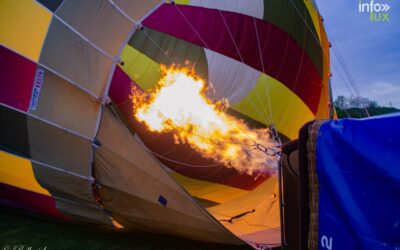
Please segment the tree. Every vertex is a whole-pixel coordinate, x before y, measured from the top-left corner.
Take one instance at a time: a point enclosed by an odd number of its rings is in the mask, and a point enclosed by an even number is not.
[[[377,102],[375,101],[370,101],[369,107],[374,108],[378,108],[379,107]]]
[[[339,108],[342,109],[346,109],[348,105],[348,101],[346,97],[344,96],[338,96],[334,102],[334,106]]]
[[[348,108],[354,108],[363,109],[371,107],[375,105],[377,106],[377,103],[374,101],[369,100],[368,98],[353,96],[352,96],[348,98]]]
[[[346,118],[350,117],[355,118],[362,118],[368,116],[364,109],[368,109],[368,113],[372,116],[386,114],[396,112],[400,112],[400,110],[392,107],[385,107],[379,106],[377,102],[370,100],[367,98],[357,97],[353,96],[349,97],[342,96],[338,96],[334,102],[337,114],[339,118]]]

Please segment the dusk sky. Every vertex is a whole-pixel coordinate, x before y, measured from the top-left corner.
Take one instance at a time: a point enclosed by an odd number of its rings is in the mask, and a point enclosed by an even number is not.
[[[400,108],[400,0],[375,0],[376,3],[388,4],[390,6],[389,15],[389,22],[371,22],[369,13],[359,13],[358,8],[359,0],[317,0],[318,7],[321,14],[324,18],[326,25],[349,68],[351,74],[362,96],[375,100],[381,105],[388,107],[390,103],[395,107]],[[332,48],[331,51],[331,70],[333,74],[332,80],[334,96],[340,95],[351,96],[340,75],[345,76]],[[366,3],[371,0],[361,0]]]

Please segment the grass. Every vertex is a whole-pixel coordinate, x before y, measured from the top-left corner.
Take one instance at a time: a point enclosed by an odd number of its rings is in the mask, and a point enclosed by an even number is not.
[[[226,249],[239,250],[250,249],[246,247],[203,243],[170,236],[120,231],[111,230],[107,228],[99,226],[75,224],[68,224],[58,221],[54,221],[41,217],[23,214],[0,207],[0,250],[8,250],[6,246],[11,246],[10,250],[14,247],[23,245],[25,248],[15,248],[13,249],[24,250],[31,248],[31,250],[48,250],[55,249],[59,250],[66,249],[97,249],[101,250],[110,249],[204,249]]]

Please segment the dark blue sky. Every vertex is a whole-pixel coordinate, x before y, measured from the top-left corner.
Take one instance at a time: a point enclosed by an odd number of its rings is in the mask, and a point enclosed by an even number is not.
[[[369,13],[359,13],[358,8],[359,0],[317,0],[318,7],[321,14],[324,18],[326,25],[342,55],[347,64],[356,85],[362,96],[378,101],[379,105],[389,106],[390,101],[394,107],[400,107],[400,0],[375,0],[376,3],[388,4],[390,6],[389,15],[389,22],[371,22]],[[332,48],[331,50],[331,70],[333,74],[332,80],[334,96],[340,95],[351,96],[340,75],[345,76]],[[366,3],[371,0],[360,0]]]

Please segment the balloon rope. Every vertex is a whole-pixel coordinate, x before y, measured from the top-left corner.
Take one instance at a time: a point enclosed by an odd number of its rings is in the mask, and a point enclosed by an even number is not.
[[[221,10],[218,9],[218,11],[223,21],[225,26],[227,29],[231,39],[239,56],[242,63],[244,63],[244,61],[240,51],[234,38],[233,37],[233,36],[222,13]]]
[[[254,16],[253,18],[253,21],[256,35],[258,47],[259,52],[259,56],[261,63],[263,73],[264,72],[265,72],[264,64],[263,60],[262,53],[259,36],[258,31],[256,24],[256,20]],[[267,101],[271,118],[272,122],[272,125],[274,125],[274,121],[272,107],[270,101],[270,95],[267,82],[266,82],[264,86],[266,91],[267,99]],[[267,38],[267,42],[268,40],[270,28],[268,28]]]
[[[337,57],[338,61],[344,72],[357,97],[359,97],[360,99],[359,91],[350,72],[350,71],[341,54],[339,49],[335,43],[332,34],[330,33],[327,25],[325,25],[327,33],[328,33],[332,40],[334,49],[335,56]],[[315,33],[308,24],[303,16],[300,12],[297,7],[293,2],[294,1],[290,0],[290,2],[293,6],[300,17],[313,36],[317,43],[321,48],[322,51],[325,55],[327,57],[329,56],[322,46],[322,45]],[[332,62],[332,64],[338,71],[338,72],[343,80],[344,80],[343,76],[341,75],[338,67]],[[365,107],[364,110],[365,114],[369,117],[370,115],[367,109]],[[346,85],[350,93],[351,94],[353,93],[347,85],[346,81],[343,81]]]
[[[163,53],[172,64],[176,64],[177,66],[177,63],[168,55],[166,51],[161,48],[157,42],[155,42],[153,38],[149,35],[147,31],[143,28],[141,31],[141,32],[145,32],[144,33],[151,42]]]
[[[157,153],[148,148],[146,145],[142,144],[142,147],[147,151],[153,154],[158,157],[173,163],[175,163],[186,166],[191,167],[203,168],[208,167],[214,167],[221,166],[224,164],[217,163],[219,164],[201,165],[195,165],[186,163],[179,161],[174,160]]]
[[[190,22],[182,12],[177,6],[178,5],[174,4],[175,8],[180,14],[184,19],[187,24],[188,24],[198,37],[201,41],[205,47],[209,49],[210,47],[208,45],[198,32],[193,26]]]
[[[272,115],[270,120],[270,116],[268,114],[267,110],[265,109],[264,105],[261,105],[262,107],[263,109],[261,113],[263,113],[261,116],[260,113],[259,108],[255,105],[250,97],[250,95],[249,94],[246,98],[251,104],[258,114],[265,119],[265,122],[268,123],[273,123]],[[237,44],[227,23],[220,9],[218,11],[223,21],[225,26],[227,29],[231,39],[239,56],[242,63],[245,64],[244,60],[239,49]],[[255,92],[257,98],[260,103],[261,104],[263,103],[261,98],[258,92],[256,90]]]
[[[274,123],[272,112],[272,109],[270,101],[270,97],[268,88],[264,85],[266,90],[268,107],[269,105],[270,116],[268,116],[268,113],[263,104],[262,106],[265,113],[266,117],[271,117],[271,126],[272,130],[276,130]],[[231,39],[238,53],[243,64],[245,64],[242,57],[236,42],[233,37],[229,27],[221,11],[219,10],[218,10],[223,21],[227,29]],[[261,48],[259,39],[258,32],[256,25],[255,18],[253,18],[256,34],[259,51],[259,54],[262,65],[262,69],[264,73],[264,67],[263,60],[261,52]],[[259,95],[257,91],[255,91],[258,100],[262,105],[262,100]],[[256,145],[261,145],[258,143],[253,141]],[[253,105],[253,107],[257,107],[255,106]],[[268,119],[267,119],[265,120],[270,120]],[[279,139],[278,142],[280,141]]]
[[[339,48],[336,44],[334,39],[327,26],[326,27],[327,32],[331,38],[332,44],[333,44],[334,54],[337,59],[339,63],[342,67],[344,73],[354,91],[355,95],[359,98],[361,98],[360,95],[360,93],[358,89],[354,79],[350,71],[346,62],[343,57],[341,52]],[[365,106],[363,109],[367,117],[371,117],[370,116],[368,109]]]

